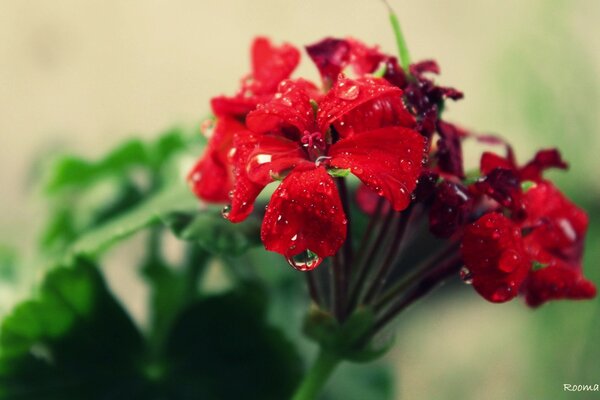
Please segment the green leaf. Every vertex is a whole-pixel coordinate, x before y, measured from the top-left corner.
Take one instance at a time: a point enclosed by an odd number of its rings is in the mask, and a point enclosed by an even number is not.
[[[144,167],[158,173],[161,166],[168,162],[172,156],[186,148],[188,141],[181,131],[174,129],[159,136],[155,142],[146,143],[139,139],[132,139],[122,144],[114,150],[95,162],[91,162],[81,158],[72,156],[66,156],[58,160],[50,169],[50,173],[46,185],[46,189],[49,194],[55,194],[66,189],[74,189],[81,190],[90,186],[105,178],[112,177],[122,178],[134,168]]]
[[[278,330],[265,323],[265,311],[266,299],[264,293],[253,287],[245,290],[207,298],[194,304],[180,316],[168,340],[167,350],[169,366],[165,381],[170,382],[168,399],[179,398],[204,399],[232,400],[245,399],[276,400],[289,398],[299,381],[302,371],[300,359],[295,349]]]
[[[114,398],[117,393],[123,398],[134,398],[137,383],[142,377],[139,368],[143,346],[142,337],[121,306],[112,298],[95,266],[80,258],[74,265],[53,270],[47,276],[36,298],[21,303],[3,322],[0,334],[0,399],[67,400]]]
[[[386,339],[377,338],[368,341],[364,340],[365,336],[372,328],[375,320],[372,310],[368,308],[359,308],[342,324],[338,323],[336,319],[329,313],[317,308],[312,308],[305,320],[304,331],[307,336],[319,344],[322,348],[347,360],[357,362],[368,362],[381,357],[391,348],[392,338]]]
[[[174,185],[152,196],[131,210],[112,219],[99,227],[80,237],[69,250],[68,255],[95,255],[104,250],[112,244],[142,229],[158,223],[167,215],[179,211],[192,209],[197,206],[197,200],[186,186]]]
[[[255,218],[251,217],[240,223],[234,224],[222,217],[222,215],[214,210],[206,210],[195,214],[179,213],[174,213],[168,216],[164,220],[165,224],[170,228],[177,237],[183,240],[196,242],[208,251],[215,254],[224,255],[239,256],[252,247],[260,245],[260,222]]]

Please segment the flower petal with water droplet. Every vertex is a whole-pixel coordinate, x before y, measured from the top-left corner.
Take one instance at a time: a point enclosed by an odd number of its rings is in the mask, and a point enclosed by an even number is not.
[[[287,257],[293,257],[309,249],[321,258],[334,255],[345,241],[347,228],[345,223],[346,219],[335,183],[323,167],[314,167],[309,170],[294,170],[286,177],[273,194],[262,224],[261,237],[266,249],[279,253]]]
[[[422,169],[421,162],[424,150],[424,138],[415,131],[406,128],[396,127],[391,127],[374,130],[343,139],[332,146],[328,154],[332,157],[329,164],[337,168],[347,168],[373,190],[390,201],[394,209],[398,211],[405,209],[411,201],[411,192],[415,189],[417,181]]]

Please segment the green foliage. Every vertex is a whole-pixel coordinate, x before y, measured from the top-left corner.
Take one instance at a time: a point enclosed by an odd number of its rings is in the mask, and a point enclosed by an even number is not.
[[[302,371],[300,359],[294,348],[278,330],[265,324],[266,299],[263,293],[255,288],[247,288],[238,291],[207,298],[189,307],[181,316],[172,331],[167,344],[170,368],[168,374],[174,389],[180,391],[184,388],[191,388],[184,394],[191,399],[282,399],[289,398],[299,381]]]
[[[205,210],[205,211],[193,213],[173,213],[164,218],[164,222],[173,232],[177,237],[183,240],[195,242],[211,253],[219,255],[227,255],[238,256],[242,254],[252,247],[260,245],[260,221],[252,216],[239,224],[233,224],[222,217],[221,213],[214,210]]]
[[[119,394],[123,399],[135,394],[137,383],[141,378],[139,369],[142,353],[142,337],[120,305],[112,298],[95,266],[81,259],[74,266],[55,269],[48,274],[36,298],[20,303],[3,323],[0,338],[0,399],[42,399],[51,400],[100,399]]]
[[[51,169],[46,186],[46,190],[49,194],[53,194],[70,189],[82,190],[104,179],[112,177],[121,177],[131,172],[136,168],[141,168],[160,173],[161,168],[173,156],[185,149],[189,141],[180,130],[175,129],[166,132],[158,137],[155,142],[146,143],[139,139],[133,139],[124,143],[97,161],[91,162],[81,158],[72,156],[66,156],[58,160]]]
[[[277,329],[266,324],[266,300],[264,292],[257,288],[245,288],[218,296],[192,299],[174,315],[173,322],[164,321],[169,330],[159,352],[155,351],[139,332],[124,310],[112,296],[95,265],[79,258],[74,265],[58,268],[48,274],[36,298],[21,303],[3,323],[0,338],[0,399],[72,400],[91,399],[240,399],[279,399],[289,397],[301,374],[300,360],[294,348]]]
[[[49,168],[45,190],[46,195],[51,199],[50,217],[41,235],[40,244],[48,253],[61,253],[80,236],[116,216],[122,214],[140,204],[147,198],[164,189],[175,181],[182,181],[175,170],[174,160],[188,149],[192,141],[182,131],[176,129],[165,132],[154,141],[147,143],[139,139],[129,140],[96,161],[89,161],[75,156],[65,156],[59,159]]]
[[[380,357],[388,351],[391,345],[391,340],[387,340],[382,342],[365,339],[373,327],[374,321],[374,315],[371,309],[367,308],[360,308],[351,315],[343,324],[339,324],[332,315],[314,307],[309,313],[305,321],[304,330],[306,335],[320,345],[324,349],[344,359],[356,362],[370,362]]]

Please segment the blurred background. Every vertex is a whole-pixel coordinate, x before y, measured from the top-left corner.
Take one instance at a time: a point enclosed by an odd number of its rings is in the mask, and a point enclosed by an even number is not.
[[[233,94],[240,77],[249,70],[248,45],[257,34],[303,46],[326,36],[352,36],[391,52],[396,48],[383,3],[373,0],[317,1],[226,0],[219,2],[180,0],[76,1],[0,0],[0,174],[1,180],[0,243],[25,250],[32,244],[45,206],[32,184],[35,180],[35,160],[59,149],[95,158],[128,136],[150,137],[170,126],[195,127],[209,111],[209,98],[220,93]],[[400,18],[413,60],[436,58],[443,70],[439,82],[465,91],[465,100],[448,104],[447,119],[483,133],[499,133],[514,144],[520,161],[526,161],[538,148],[558,146],[571,165],[570,173],[551,173],[561,188],[591,215],[584,271],[588,277],[600,285],[600,184],[598,179],[600,143],[598,125],[600,117],[600,2],[596,0],[508,0],[501,2],[489,0],[425,0],[419,1],[389,0]],[[563,393],[563,384],[600,384],[600,302],[555,302],[532,312],[519,301],[503,305],[486,304],[469,287],[456,290],[450,285],[408,311],[399,323],[398,343],[387,359],[394,364],[395,399],[441,399],[600,398],[600,393]],[[135,315],[140,294],[116,271],[114,289]],[[5,312],[19,292],[0,284],[0,314]],[[296,75],[318,78],[306,56]],[[479,155],[473,151],[467,161],[475,166]]]

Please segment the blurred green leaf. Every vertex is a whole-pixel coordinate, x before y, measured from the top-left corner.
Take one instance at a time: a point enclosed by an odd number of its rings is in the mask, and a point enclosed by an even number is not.
[[[179,213],[174,213],[167,216],[164,220],[165,224],[170,228],[177,237],[183,240],[196,242],[208,251],[215,254],[222,255],[238,256],[242,254],[250,248],[261,244],[260,237],[260,222],[255,218],[251,217],[240,223],[234,224],[222,217],[222,215],[214,210],[207,210],[193,214]]]
[[[127,212],[116,217],[80,237],[70,248],[68,253],[72,255],[95,255],[102,251],[115,242],[124,238],[142,229],[160,222],[165,216],[175,212],[194,208],[197,204],[197,200],[186,186],[174,185],[148,198],[142,203]]]
[[[294,347],[279,331],[265,323],[266,299],[264,293],[254,288],[244,290],[207,298],[196,303],[180,316],[168,340],[167,351],[170,368],[167,373],[167,379],[171,396],[165,398],[213,399],[223,400],[234,399],[280,400],[289,398],[299,381],[302,371],[300,359]]]
[[[143,346],[142,337],[120,305],[113,299],[95,266],[79,258],[73,266],[56,269],[48,274],[36,298],[22,303],[3,321],[0,339],[0,399],[65,400],[120,398],[134,398],[141,376],[139,369]]]
[[[374,363],[367,366],[360,364],[346,363],[342,363],[334,373],[331,379],[327,384],[320,400],[336,400],[340,399],[349,400],[394,400],[394,381],[392,369],[387,365],[380,363]]]
[[[11,282],[16,278],[17,256],[16,251],[8,246],[0,245],[0,281],[4,281]]]
[[[139,139],[133,139],[124,143],[98,161],[91,162],[81,158],[72,156],[66,156],[58,160],[51,169],[45,190],[50,194],[55,194],[60,191],[70,188],[80,190],[86,188],[100,180],[109,177],[122,177],[136,167],[145,167],[155,172],[175,154],[185,149],[188,141],[182,132],[176,128],[159,136],[156,141],[147,143]]]

